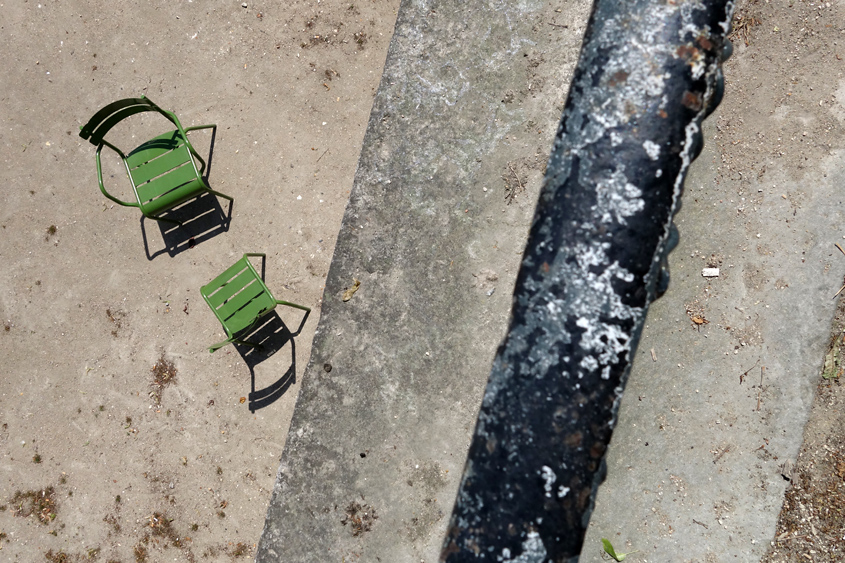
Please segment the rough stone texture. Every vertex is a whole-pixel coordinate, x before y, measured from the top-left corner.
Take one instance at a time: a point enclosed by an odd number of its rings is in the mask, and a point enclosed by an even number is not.
[[[781,475],[781,465],[797,456],[825,349],[835,303],[830,299],[840,280],[827,270],[835,248],[828,234],[844,221],[838,191],[844,180],[841,154],[826,157],[811,174],[815,191],[798,212],[776,200],[799,187],[788,171],[772,170],[771,182],[748,191],[764,193],[750,233],[736,220],[738,214],[714,212],[732,187],[715,184],[717,153],[711,141],[688,176],[685,205],[677,217],[681,244],[670,257],[673,281],[664,297],[651,308],[608,455],[608,479],[599,491],[596,508],[586,537],[583,561],[601,561],[600,537],[610,538],[621,552],[639,548],[645,559],[656,561],[756,561],[763,555],[773,535],[787,481]],[[708,323],[698,332],[685,312],[697,306]],[[720,277],[709,281],[700,275],[708,260],[720,264]],[[705,125],[705,136],[713,139],[713,122]],[[759,252],[763,245],[777,251],[777,256]]]
[[[752,133],[768,140],[763,153],[751,162],[765,173],[724,174],[725,156],[743,154],[729,144],[720,156],[716,125],[725,113],[737,115],[739,106],[728,88],[724,104],[705,125],[706,149],[690,170],[682,209],[676,219],[681,235],[679,247],[669,256],[674,281],[664,297],[651,308],[608,455],[608,479],[600,490],[582,561],[601,561],[600,536],[612,539],[622,552],[638,548],[644,561],[758,561],[771,541],[787,481],[781,475],[783,463],[796,458],[825,351],[835,303],[831,298],[841,284],[841,256],[833,244],[842,237],[843,213],[841,187],[845,181],[843,150],[818,150],[796,167],[772,146],[775,138],[798,139],[807,127],[806,118],[786,123],[776,115],[743,108],[741,113],[755,120]],[[728,84],[749,73],[741,71],[752,61],[739,58],[726,71]],[[720,266],[720,277],[708,280],[701,276],[702,267]],[[697,315],[709,324],[696,325],[689,319]]]
[[[554,147],[516,285],[513,316],[507,336],[497,354],[486,391],[443,555],[445,561],[567,561],[579,555],[598,483],[603,479],[603,459],[648,307],[657,292],[661,261],[670,245],[672,216],[678,207],[686,171],[701,146],[700,123],[722,93],[721,57],[733,10],[732,2],[720,1],[671,4],[642,0],[621,8],[615,1],[596,2]]]
[[[516,269],[586,20],[589,3],[499,2],[406,2],[402,4],[326,286],[322,316],[285,448],[257,561],[434,561],[439,553],[492,358],[506,326]],[[342,294],[359,279],[360,286],[349,301],[342,301]]]
[[[434,561],[439,550],[495,347],[504,332],[516,268],[551,141],[578,49],[589,5],[502,5],[481,2],[449,10],[444,4],[404,2],[325,295],[325,310],[288,439],[259,552],[259,561]],[[742,47],[725,71],[729,85],[722,109],[732,108],[715,142],[719,111],[705,125],[705,150],[690,170],[679,215],[680,246],[670,256],[672,282],[667,293],[650,308],[608,455],[608,479],[600,489],[580,560],[602,561],[600,537],[610,538],[620,551],[641,550],[630,560],[708,562],[757,560],[771,540],[784,487],[779,464],[796,455],[808,409],[843,268],[832,242],[841,236],[842,147],[818,147],[810,136],[823,135],[828,121],[787,99],[786,89],[813,104],[813,94],[797,89],[786,77],[801,74],[789,60],[743,59]],[[777,66],[776,87],[756,90],[742,107],[733,107],[730,64],[753,66],[760,75]],[[526,188],[509,207],[501,201],[502,175],[524,176]],[[744,150],[753,166],[740,168],[742,176],[718,169]],[[844,121],[842,104],[826,96],[823,110]],[[340,302],[341,292],[358,278],[362,285],[349,302]],[[702,278],[705,267],[720,267],[719,278]],[[772,18],[765,25],[765,34],[783,23]],[[420,231],[421,225],[438,225],[438,234]],[[828,77],[812,83],[819,92]],[[525,171],[539,157],[539,170]],[[362,533],[352,536],[357,517]]]

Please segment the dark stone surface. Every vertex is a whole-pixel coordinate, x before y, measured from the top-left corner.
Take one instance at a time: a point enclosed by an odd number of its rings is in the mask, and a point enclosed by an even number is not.
[[[661,275],[660,266],[673,239],[672,217],[679,206],[685,175],[702,146],[701,123],[722,90],[721,60],[734,5],[724,1],[672,5],[645,0],[621,7],[616,1],[596,2],[555,144],[515,290],[513,320],[493,366],[443,554],[445,562],[488,561],[562,562],[578,559],[599,483],[604,479],[604,457],[648,308],[656,295]]]

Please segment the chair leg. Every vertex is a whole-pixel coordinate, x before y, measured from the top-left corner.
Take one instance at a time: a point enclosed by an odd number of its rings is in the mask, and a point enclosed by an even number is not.
[[[277,304],[285,305],[305,311],[305,315],[304,315],[296,332],[291,333],[291,337],[295,337],[299,335],[302,329],[310,314],[311,309],[308,307],[287,302],[283,301],[276,300]]]
[[[232,337],[225,340],[215,344],[209,347],[209,352],[212,353],[221,348],[229,344],[239,344],[250,347],[258,349],[262,348],[261,344],[252,343],[247,341]]]
[[[215,344],[210,347],[209,348],[209,353],[213,353],[217,350],[233,342],[233,338],[230,338]]]
[[[245,341],[243,340],[236,339],[232,342],[236,343],[250,347],[258,349],[262,349],[262,345]]]
[[[156,216],[148,215],[144,215],[147,217],[157,221],[164,222],[172,223],[177,225],[181,228],[183,226],[183,222],[174,219],[170,219]]]
[[[230,201],[231,202],[233,202],[233,198],[222,193],[211,189],[209,187],[208,191],[213,194],[219,197],[221,197]]]

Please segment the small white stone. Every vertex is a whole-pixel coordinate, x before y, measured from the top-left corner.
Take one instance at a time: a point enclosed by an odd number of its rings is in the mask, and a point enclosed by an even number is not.
[[[718,268],[703,268],[702,271],[702,276],[708,278],[715,277],[719,277],[720,273],[720,269]]]

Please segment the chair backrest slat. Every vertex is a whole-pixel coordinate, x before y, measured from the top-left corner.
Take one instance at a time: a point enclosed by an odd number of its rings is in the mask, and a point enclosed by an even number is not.
[[[127,165],[131,170],[148,162],[157,158],[162,155],[185,145],[185,141],[182,138],[178,130],[176,130],[146,142],[130,152],[127,156],[126,161]]]
[[[96,113],[80,131],[80,137],[89,141],[96,146],[100,145],[107,132],[118,123],[129,116],[146,111],[157,111],[168,117],[152,102],[145,98],[127,98],[109,104]]]

